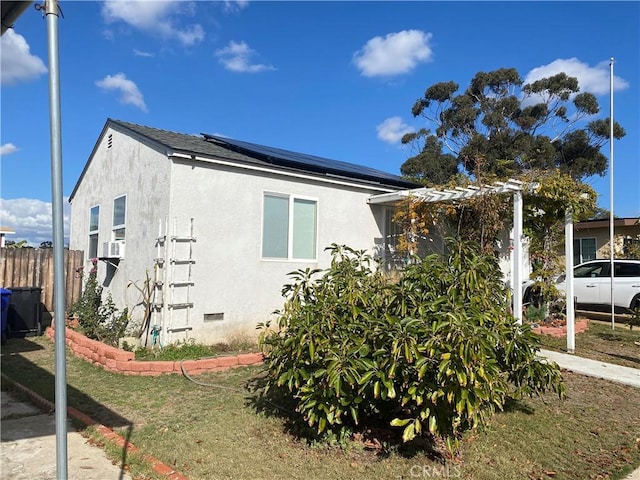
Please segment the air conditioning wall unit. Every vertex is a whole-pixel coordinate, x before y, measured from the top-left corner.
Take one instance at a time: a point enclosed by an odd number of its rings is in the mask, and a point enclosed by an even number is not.
[[[123,259],[125,251],[125,246],[124,242],[103,242],[103,252],[102,258],[119,259]]]

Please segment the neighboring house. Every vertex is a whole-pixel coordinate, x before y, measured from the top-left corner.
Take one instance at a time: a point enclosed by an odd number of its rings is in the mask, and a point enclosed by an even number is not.
[[[608,258],[610,257],[610,220],[591,220],[576,223],[574,226],[574,265],[590,260]],[[640,242],[640,218],[622,218],[614,220],[614,256],[618,257],[623,254],[625,245],[635,242]]]
[[[11,234],[15,234],[15,232],[12,228],[4,226],[0,226],[0,248],[4,248],[5,246],[5,236]]]
[[[137,288],[127,287],[132,281],[142,288],[147,274],[156,286],[150,300],[154,306],[151,324],[159,326],[163,344],[192,338],[205,344],[224,340],[236,335],[256,335],[256,324],[268,320],[274,310],[282,307],[281,287],[289,281],[288,273],[301,269],[328,268],[331,256],[324,249],[334,243],[365,250],[385,260],[393,207],[367,204],[369,196],[417,186],[394,175],[366,167],[210,135],[192,136],[108,119],[71,195],[71,222],[70,249],[84,250],[89,271],[92,257],[98,259],[98,278],[119,308],[128,307],[134,319],[141,320],[144,302]]]

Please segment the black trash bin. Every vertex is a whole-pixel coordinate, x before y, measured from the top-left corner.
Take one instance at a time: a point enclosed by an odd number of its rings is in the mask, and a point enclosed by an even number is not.
[[[5,344],[7,337],[8,317],[8,313],[10,301],[10,297],[12,293],[11,290],[0,288],[1,300],[0,304],[1,326],[0,333],[1,331],[1,344]]]
[[[8,328],[10,337],[21,337],[38,335],[42,334],[41,319],[42,321],[41,298],[42,288],[38,287],[12,287],[8,315]]]

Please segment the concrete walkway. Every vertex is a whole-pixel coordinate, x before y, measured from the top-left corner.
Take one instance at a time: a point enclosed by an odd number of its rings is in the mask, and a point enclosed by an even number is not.
[[[41,410],[28,403],[16,400],[9,392],[1,391],[1,409],[0,480],[53,480],[57,479],[56,464],[56,451],[55,418],[54,414],[43,414]],[[108,459],[103,449],[92,445],[69,424],[67,428],[67,471],[69,480],[132,480],[131,476],[120,467]]]
[[[561,368],[585,375],[599,378],[640,388],[640,369],[622,366],[589,359],[574,355],[545,350],[540,350],[540,356],[557,363]]]

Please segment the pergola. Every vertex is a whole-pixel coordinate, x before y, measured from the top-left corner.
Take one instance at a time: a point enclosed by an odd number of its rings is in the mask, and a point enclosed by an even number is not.
[[[522,265],[523,241],[523,191],[525,187],[523,182],[514,179],[510,179],[505,182],[496,182],[491,185],[460,187],[450,189],[422,188],[404,190],[383,194],[372,195],[367,202],[373,205],[393,205],[408,198],[423,202],[453,202],[460,201],[481,195],[509,193],[513,195],[513,249],[511,253],[511,259],[512,271],[510,277],[510,283],[513,299],[513,312],[518,323],[522,325],[523,307],[522,287],[523,279]],[[575,347],[575,332],[574,328],[575,314],[573,299],[573,225],[571,213],[567,212],[565,220],[566,289],[567,307],[567,350],[573,354]]]

